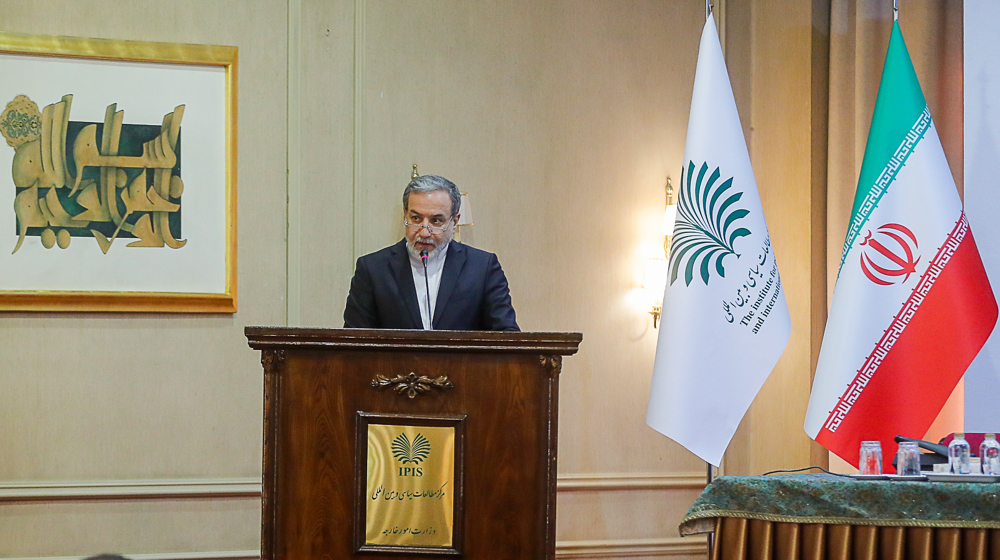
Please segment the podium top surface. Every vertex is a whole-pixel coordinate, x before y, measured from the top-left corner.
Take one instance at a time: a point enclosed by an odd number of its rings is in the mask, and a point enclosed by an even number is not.
[[[392,349],[455,352],[482,352],[541,353],[563,355],[575,354],[582,339],[582,333],[490,331],[466,331],[317,328],[247,326],[244,332],[252,349],[325,349],[388,350]]]

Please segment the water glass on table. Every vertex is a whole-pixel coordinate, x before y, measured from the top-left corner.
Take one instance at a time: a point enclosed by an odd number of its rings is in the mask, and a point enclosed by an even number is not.
[[[903,476],[918,476],[921,474],[920,467],[920,454],[917,442],[901,442],[899,445],[896,458],[897,474]]]
[[[882,451],[880,441],[862,441],[860,451],[859,464],[860,474],[865,475],[880,475],[882,472]]]

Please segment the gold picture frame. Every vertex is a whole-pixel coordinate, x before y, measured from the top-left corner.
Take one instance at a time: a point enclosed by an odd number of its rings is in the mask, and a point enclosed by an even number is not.
[[[0,33],[0,91],[0,128],[10,150],[0,141],[0,284],[0,311],[235,313],[237,309],[237,232],[236,199],[238,48],[232,47]]]

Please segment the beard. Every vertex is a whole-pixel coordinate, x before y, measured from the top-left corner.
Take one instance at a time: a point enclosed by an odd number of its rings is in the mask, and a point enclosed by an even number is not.
[[[419,240],[420,242],[434,245],[434,248],[428,252],[428,258],[436,258],[441,252],[442,248],[446,248],[448,244],[453,238],[453,230],[449,230],[442,234],[439,240],[431,238],[420,239],[415,237],[411,242],[408,238],[406,245],[408,253],[415,258],[419,258],[421,249],[416,247],[415,242]]]

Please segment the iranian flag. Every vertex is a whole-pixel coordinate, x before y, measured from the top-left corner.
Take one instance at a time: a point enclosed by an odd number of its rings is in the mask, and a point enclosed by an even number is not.
[[[894,22],[846,239],[805,422],[807,435],[857,467],[860,441],[881,440],[886,464],[896,450],[895,435],[921,439],[993,329],[997,318],[997,306],[957,190],[898,25]]]
[[[646,423],[708,462],[718,465],[742,418],[788,343],[790,332],[789,313],[714,20],[709,15],[702,34],[696,70],[675,223],[670,250],[668,271]]]

